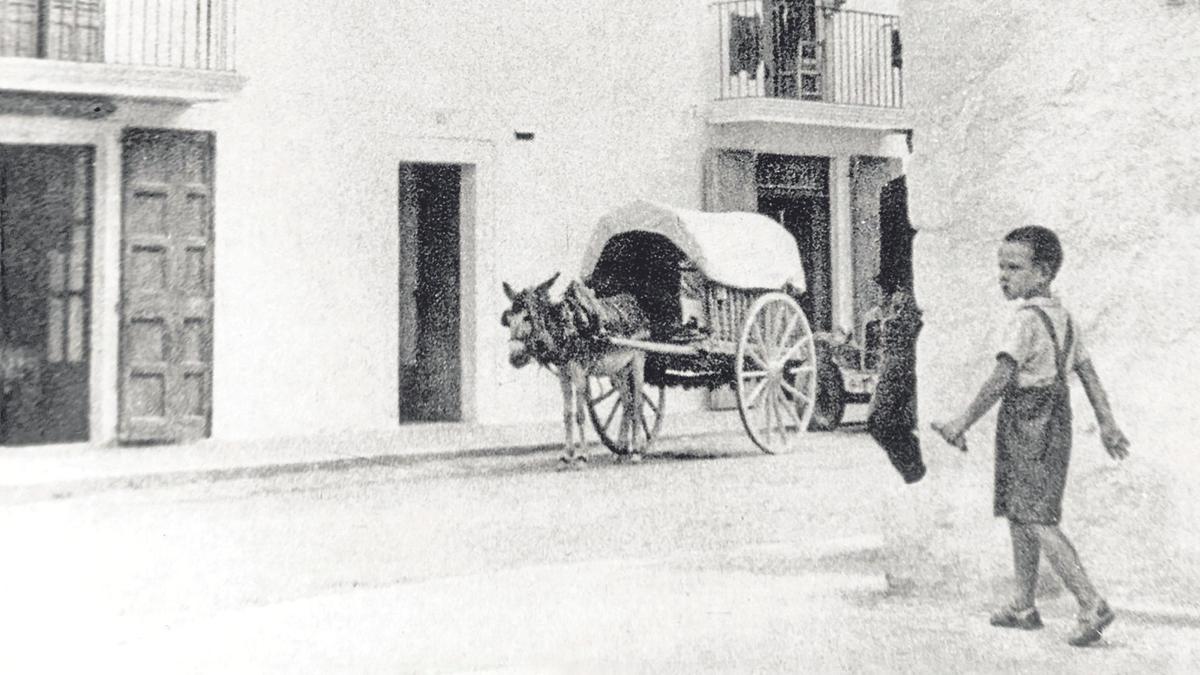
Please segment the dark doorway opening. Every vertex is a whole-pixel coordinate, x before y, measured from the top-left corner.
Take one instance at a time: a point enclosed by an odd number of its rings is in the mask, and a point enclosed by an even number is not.
[[[428,421],[458,421],[462,419],[461,306],[461,258],[460,254],[462,170],[458,165],[434,164],[402,164],[399,171],[399,208],[400,246],[399,415],[401,422]]]
[[[757,164],[757,176],[758,212],[771,217],[783,225],[795,238],[804,268],[807,290],[800,302],[814,330],[830,331],[832,324],[832,289],[829,192],[828,186],[829,158],[774,155],[760,155]]]
[[[91,225],[94,152],[91,148],[75,146],[40,146],[0,145],[0,443],[7,445],[38,444],[85,441],[89,438],[90,377]]]

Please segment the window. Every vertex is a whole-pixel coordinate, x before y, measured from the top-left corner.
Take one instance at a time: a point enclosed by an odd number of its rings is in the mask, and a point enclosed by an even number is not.
[[[103,13],[102,0],[0,0],[0,56],[35,58],[75,61],[101,61],[103,52]]]

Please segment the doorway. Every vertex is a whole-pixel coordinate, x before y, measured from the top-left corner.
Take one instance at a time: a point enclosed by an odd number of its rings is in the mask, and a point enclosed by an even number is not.
[[[814,0],[770,0],[767,6],[770,38],[767,42],[766,68],[768,96],[775,98],[814,100],[822,100],[823,46],[818,35],[818,6]]]
[[[462,419],[461,306],[461,229],[462,167],[449,164],[401,164],[399,171],[399,229],[400,253],[399,276],[399,416],[401,422],[436,421],[458,421]]]
[[[832,326],[832,292],[830,218],[828,180],[829,158],[774,155],[760,155],[756,166],[757,178],[758,212],[777,220],[795,238],[803,265],[807,290],[799,301],[814,330],[829,331]]]
[[[21,445],[87,441],[89,437],[90,382],[91,224],[94,153],[90,147],[0,145],[0,445]]]

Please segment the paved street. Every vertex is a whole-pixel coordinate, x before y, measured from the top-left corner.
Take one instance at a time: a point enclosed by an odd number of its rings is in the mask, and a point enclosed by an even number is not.
[[[668,440],[642,465],[618,465],[596,448],[590,468],[556,473],[553,454],[441,460],[405,465],[378,465],[108,491],[62,499],[30,499],[0,506],[0,528],[9,546],[4,562],[4,672],[848,672],[1190,672],[1200,665],[1200,621],[1174,601],[1194,592],[1194,561],[1169,565],[1107,554],[1108,540],[1140,530],[1164,557],[1176,536],[1138,519],[1156,505],[1144,488],[1155,485],[1155,472],[1128,467],[1121,479],[1085,465],[1081,473],[1094,476],[1079,498],[1131,499],[1121,523],[1075,520],[1080,550],[1121,614],[1102,647],[1079,651],[1062,644],[1073,614],[1070,598],[1048,583],[1042,604],[1047,630],[1020,634],[988,628],[985,613],[1007,584],[1008,551],[1003,528],[988,515],[986,458],[932,455],[930,478],[916,487],[905,487],[863,433],[817,434],[809,450],[783,457],[762,456],[737,434]]]

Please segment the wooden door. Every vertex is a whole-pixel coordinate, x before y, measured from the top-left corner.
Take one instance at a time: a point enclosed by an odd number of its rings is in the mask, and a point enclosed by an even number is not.
[[[62,146],[0,146],[0,395],[0,442],[7,444],[39,444],[88,440],[89,433],[91,200],[93,153],[90,148]]]
[[[213,135],[199,132],[135,129],[126,132],[123,144],[123,236],[122,253],[120,437],[123,442],[176,442],[207,436],[210,430],[212,362],[213,280]]]

